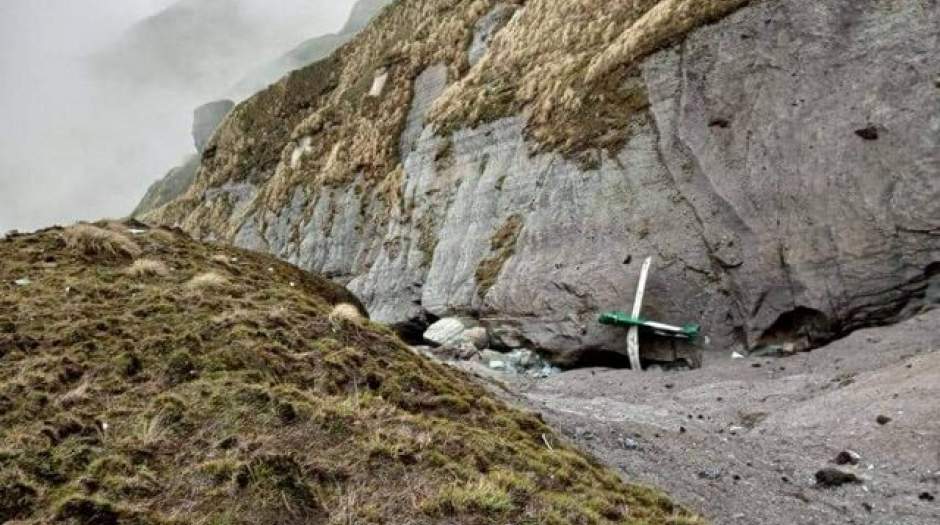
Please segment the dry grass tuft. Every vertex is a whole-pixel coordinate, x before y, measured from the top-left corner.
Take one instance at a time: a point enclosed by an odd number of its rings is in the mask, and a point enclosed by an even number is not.
[[[167,245],[173,244],[173,243],[178,241],[178,234],[164,228],[153,228],[148,231],[147,236],[152,239],[162,244]]]
[[[126,274],[132,277],[140,278],[155,277],[169,277],[170,271],[167,265],[160,261],[151,259],[136,259],[132,265],[125,270]]]
[[[206,272],[196,276],[186,283],[186,288],[190,290],[203,290],[220,289],[226,287],[230,282],[228,278],[216,272]]]
[[[232,258],[224,254],[216,254],[210,259],[214,262],[227,265],[233,262]]]
[[[362,320],[363,316],[357,307],[348,303],[342,303],[334,306],[329,316],[331,320],[340,320],[355,321]]]
[[[88,257],[107,257],[134,258],[139,256],[142,252],[141,248],[132,240],[121,233],[87,224],[79,224],[66,229],[62,235],[67,247],[77,251]]]

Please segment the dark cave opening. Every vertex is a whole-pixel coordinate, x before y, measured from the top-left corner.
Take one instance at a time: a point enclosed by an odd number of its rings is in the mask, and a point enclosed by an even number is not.
[[[795,350],[800,351],[807,350],[819,344],[832,340],[836,333],[829,318],[822,312],[818,310],[801,306],[781,314],[778,318],[768,329],[764,331],[758,342],[757,347],[790,344],[795,345]]]
[[[428,344],[423,335],[430,326],[439,320],[439,318],[426,312],[422,317],[417,317],[393,326],[394,330],[405,343],[411,346],[424,346]]]

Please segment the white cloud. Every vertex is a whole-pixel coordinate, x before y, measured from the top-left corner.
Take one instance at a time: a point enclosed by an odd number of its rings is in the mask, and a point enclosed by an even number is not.
[[[124,216],[133,208],[148,186],[192,149],[189,133],[192,108],[224,92],[255,64],[246,63],[243,72],[233,69],[223,74],[210,75],[182,88],[154,82],[145,86],[103,81],[89,71],[87,57],[116,40],[136,22],[169,6],[174,0],[0,0],[0,232],[14,228],[23,230],[83,219]],[[340,28],[353,0],[239,0],[252,21],[277,35],[244,61],[261,61],[278,55],[304,39]],[[184,0],[191,3],[218,0]],[[214,26],[206,31],[226,29]]]

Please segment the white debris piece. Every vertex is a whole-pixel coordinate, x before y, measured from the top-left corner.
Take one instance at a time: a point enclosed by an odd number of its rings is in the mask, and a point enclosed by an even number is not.
[[[22,278],[15,281],[14,282],[15,285],[23,287],[28,286],[32,284],[32,281],[28,278]]]
[[[732,359],[743,359],[746,357],[740,353],[735,351],[735,352],[732,353]]]

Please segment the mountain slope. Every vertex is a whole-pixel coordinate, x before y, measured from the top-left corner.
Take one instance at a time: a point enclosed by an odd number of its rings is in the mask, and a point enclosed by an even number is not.
[[[129,83],[139,89],[187,93],[210,99],[222,96],[248,69],[269,61],[301,40],[319,25],[321,31],[330,27],[324,24],[334,15],[305,0],[283,0],[275,10],[250,0],[179,0],[156,14],[140,21],[126,31],[122,37],[92,57],[92,63],[103,77],[116,80],[123,86]]]
[[[940,65],[940,12],[933,1],[826,0],[810,6],[797,0],[672,0],[625,2],[400,0],[332,58],[298,71],[235,109],[217,136],[215,155],[205,160],[192,191],[147,219],[181,227],[193,234],[265,251],[346,282],[379,321],[407,327],[450,315],[478,316],[499,346],[537,348],[568,364],[594,351],[623,351],[623,332],[597,324],[599,312],[624,308],[633,295],[640,260],[655,257],[643,315],[674,324],[700,321],[713,348],[746,350],[767,346],[806,350],[866,326],[890,323],[911,315],[940,261],[940,141],[933,116],[940,111],[935,75]],[[650,339],[641,344],[648,358],[695,360],[698,348]]]
[[[347,21],[339,33],[311,38],[284,55],[259,67],[240,80],[235,86],[228,90],[230,96],[239,101],[247,98],[273,83],[289,72],[308,65],[325,58],[351,39],[391,1],[389,0],[360,0],[355,3]],[[183,164],[172,169],[161,179],[153,183],[130,216],[135,217],[148,213],[178,198],[188,190],[194,181],[201,159],[197,157],[189,157]],[[214,118],[207,119],[200,116],[198,108],[195,113],[193,128],[199,155],[203,153],[204,147],[198,143],[208,140],[218,127],[219,122]],[[216,107],[229,101],[208,103],[200,108]],[[203,137],[199,137],[195,130],[203,126]],[[225,113],[230,109],[226,106]]]
[[[592,523],[700,523],[654,490],[623,485],[616,475],[559,442],[537,417],[508,408],[462,374],[419,357],[383,329],[360,318],[358,301],[342,287],[262,255],[193,241],[181,233],[133,224],[83,225],[9,237],[0,242],[0,522],[93,524],[194,523]]]
[[[326,58],[338,48],[349,41],[360,31],[392,0],[358,0],[354,5],[347,21],[338,33],[323,35],[308,39],[284,55],[254,70],[237,83],[233,90],[233,96],[240,100],[245,99],[278,80],[287,73]]]

